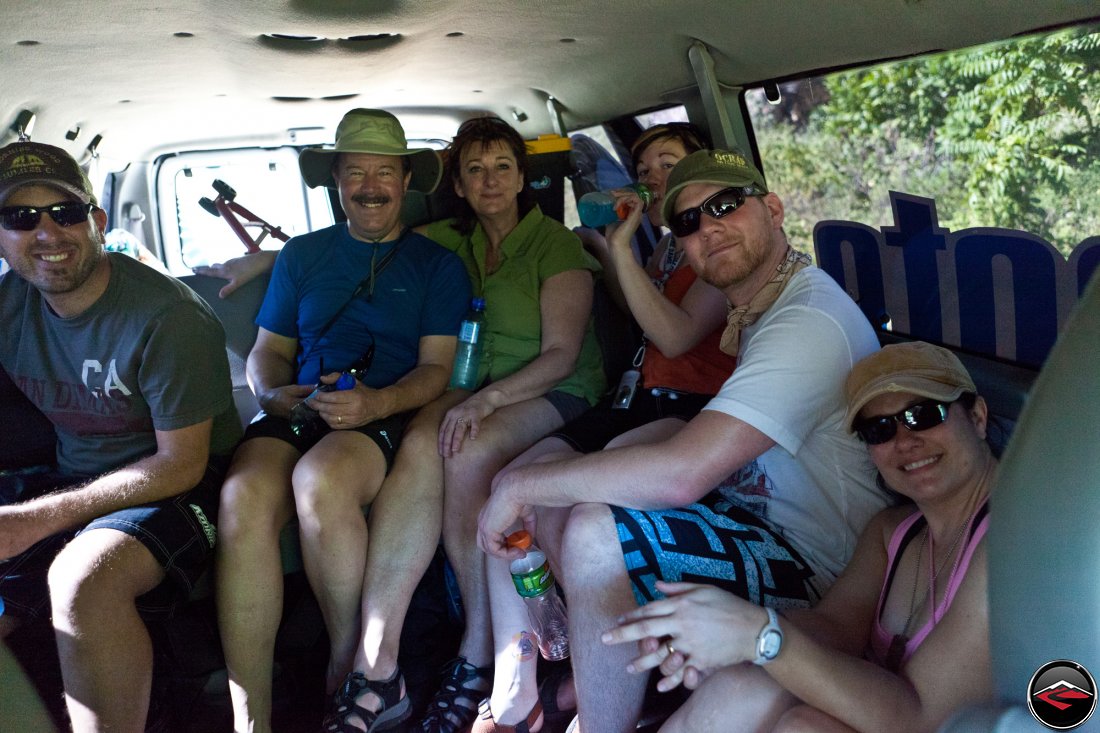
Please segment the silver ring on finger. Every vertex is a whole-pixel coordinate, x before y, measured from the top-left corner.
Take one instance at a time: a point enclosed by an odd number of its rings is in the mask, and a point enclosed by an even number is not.
[[[665,645],[669,658],[677,653],[671,642],[666,640]]]

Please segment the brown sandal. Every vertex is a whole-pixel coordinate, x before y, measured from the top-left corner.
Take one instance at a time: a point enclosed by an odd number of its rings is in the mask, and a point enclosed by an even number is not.
[[[513,726],[496,722],[491,711],[489,699],[484,699],[479,706],[478,716],[472,728],[470,733],[532,733],[532,728],[542,716],[543,710],[540,702],[536,701],[526,719]]]

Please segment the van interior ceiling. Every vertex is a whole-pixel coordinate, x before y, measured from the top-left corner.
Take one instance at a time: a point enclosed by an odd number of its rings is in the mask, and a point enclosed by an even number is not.
[[[149,160],[170,150],[328,142],[337,119],[351,106],[377,106],[398,112],[412,138],[437,137],[451,128],[453,120],[488,110],[512,122],[528,138],[555,131],[556,114],[568,130],[597,123],[625,112],[668,103],[697,85],[686,52],[696,39],[710,50],[717,79],[728,87],[780,79],[801,73],[966,46],[1075,22],[1089,15],[1091,3],[1073,0],[958,3],[951,0],[856,0],[824,4],[816,0],[789,0],[773,3],[688,1],[641,4],[627,0],[516,4],[507,0],[421,2],[298,0],[290,3],[182,1],[151,6],[134,0],[94,4],[71,0],[6,3],[0,38],[5,71],[0,110],[4,141],[14,138],[17,119],[25,109],[34,115],[33,139],[64,146],[80,158],[99,135],[97,150],[107,165]]]

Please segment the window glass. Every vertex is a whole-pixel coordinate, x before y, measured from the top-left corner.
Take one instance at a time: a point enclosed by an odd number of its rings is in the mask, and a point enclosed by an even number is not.
[[[292,237],[333,223],[333,217],[324,189],[308,189],[302,182],[297,162],[297,150],[288,147],[271,150],[234,150],[183,154],[165,159],[159,168],[157,178],[166,263],[173,274],[187,274],[194,267],[223,261],[246,253],[245,244],[222,217],[213,215],[198,202],[204,198],[212,201],[219,196],[213,182],[221,181],[235,192],[233,202],[254,216],[238,213],[236,217],[252,240],[259,240],[261,249],[280,249],[283,242],[271,235],[264,235],[262,225],[247,225],[248,221],[263,221]]]
[[[659,124],[675,122],[689,122],[686,108],[682,105],[675,106],[634,116],[636,121],[642,129],[647,129],[655,125]]]
[[[1100,111],[1100,26],[1095,25],[785,83],[778,103],[768,103],[761,88],[747,91],[746,99],[769,184],[781,195],[786,206],[785,227],[793,244],[809,252],[814,224],[823,219],[842,219],[880,227],[893,221],[889,196],[891,190],[935,199],[939,225],[955,231],[970,227],[1002,227],[1028,231],[1052,243],[1064,256],[1089,235],[1100,234],[1100,135],[1095,134]]]

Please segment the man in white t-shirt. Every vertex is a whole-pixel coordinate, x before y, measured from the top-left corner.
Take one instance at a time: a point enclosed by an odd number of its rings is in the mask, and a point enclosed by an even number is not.
[[[493,495],[480,516],[479,543],[485,551],[502,559],[519,555],[503,539],[519,520],[536,529],[536,541],[555,561],[568,600],[573,664],[581,729],[602,732],[633,730],[640,715],[647,680],[626,670],[639,650],[601,644],[601,637],[623,613],[660,595],[655,580],[709,582],[761,605],[779,608],[812,605],[849,560],[862,525],[889,500],[877,486],[866,451],[845,428],[843,384],[853,364],[879,348],[875,333],[856,305],[831,278],[790,247],[783,229],[783,203],[767,186],[760,171],[736,149],[695,152],[679,162],[670,176],[662,213],[701,278],[725,292],[731,308],[721,348],[739,359],[735,370],[716,397],[691,422],[664,420],[629,434],[604,451],[569,460],[545,456],[538,462],[506,468],[495,480]],[[674,656],[674,638],[643,646],[643,653]]]

